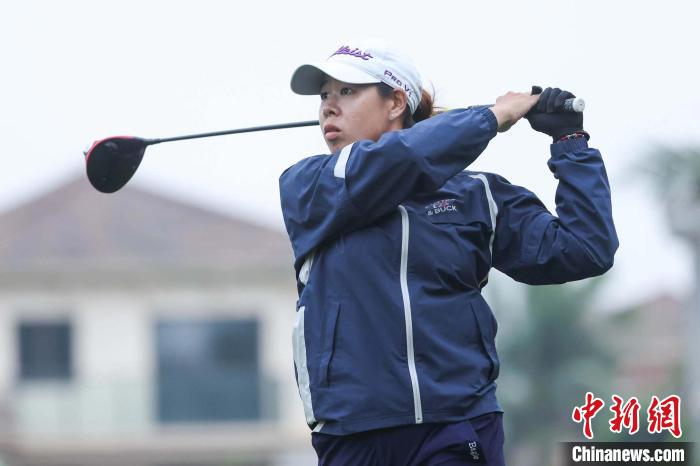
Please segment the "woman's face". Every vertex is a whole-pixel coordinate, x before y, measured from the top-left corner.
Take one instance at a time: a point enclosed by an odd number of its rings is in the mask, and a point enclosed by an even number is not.
[[[396,98],[381,96],[376,85],[370,84],[351,84],[342,82],[329,77],[322,86],[320,92],[321,102],[319,110],[319,119],[324,138],[331,152],[335,152],[356,141],[366,139],[377,141],[385,132],[401,128],[401,118],[396,115],[403,109],[397,109]]]

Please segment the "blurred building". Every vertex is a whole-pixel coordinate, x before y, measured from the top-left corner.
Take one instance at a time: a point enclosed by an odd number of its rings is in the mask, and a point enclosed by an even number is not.
[[[136,466],[311,465],[316,460],[294,378],[291,338],[297,298],[293,275],[291,246],[283,233],[129,187],[111,195],[100,194],[81,178],[0,216],[0,466],[105,465]]]
[[[646,431],[648,425],[647,410],[651,404],[652,395],[662,400],[671,395],[681,396],[680,419],[683,441],[690,441],[697,436],[693,420],[690,400],[696,387],[689,380],[688,355],[691,345],[689,331],[689,310],[693,309],[690,298],[679,298],[664,292],[610,314],[596,314],[593,320],[612,356],[614,365],[608,386],[610,391],[595,394],[606,401],[606,415],[612,405],[611,395],[616,394],[626,402],[634,395],[640,403],[639,421],[641,430],[632,437],[637,441],[658,440]]]
[[[670,394],[682,395],[679,391],[683,385],[683,366],[685,362],[686,336],[685,308],[690,305],[671,295],[663,293],[645,301],[621,310],[606,318],[599,326],[606,332],[606,340],[613,353],[615,361],[615,384],[610,386],[621,393],[640,397],[640,402],[648,403],[649,399],[643,400],[642,396],[654,394],[662,398]]]

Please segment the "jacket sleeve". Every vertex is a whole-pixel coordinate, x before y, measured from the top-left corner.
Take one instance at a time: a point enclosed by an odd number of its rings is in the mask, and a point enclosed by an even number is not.
[[[438,189],[450,178],[470,165],[486,147],[497,131],[497,120],[487,106],[462,110],[453,110],[420,122],[410,128],[386,133],[376,142],[366,140],[358,141],[331,155],[322,155],[306,158],[284,171],[280,178],[280,192],[283,217],[293,247],[297,271],[302,259],[324,241],[367,225],[393,210],[413,192],[430,192]]]
[[[584,139],[575,139],[552,144],[548,167],[559,181],[556,193],[556,216],[552,215],[535,195],[526,189],[508,183],[504,178],[494,175],[491,189],[498,210],[493,248],[493,266],[518,281],[530,284],[556,284],[601,275],[613,265],[614,255],[619,245],[612,217],[610,188],[600,151],[589,147]]]

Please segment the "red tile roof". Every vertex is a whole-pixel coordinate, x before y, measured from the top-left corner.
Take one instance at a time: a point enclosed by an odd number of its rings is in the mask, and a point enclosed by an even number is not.
[[[0,272],[24,271],[29,272],[38,270],[75,267],[125,270],[136,268],[207,268],[227,270],[253,268],[257,270],[287,268],[292,275],[292,250],[285,233],[179,201],[172,200],[128,185],[115,194],[101,194],[91,187],[86,179],[79,178],[10,211],[0,215]]]

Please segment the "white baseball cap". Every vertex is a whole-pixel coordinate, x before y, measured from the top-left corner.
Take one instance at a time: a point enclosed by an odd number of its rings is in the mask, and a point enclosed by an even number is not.
[[[293,74],[291,81],[291,88],[295,93],[303,95],[315,95],[319,94],[325,74],[340,81],[355,84],[377,83],[383,82],[395,89],[399,89],[406,94],[410,111],[414,113],[420,103],[422,90],[420,75],[410,58],[384,41],[376,39],[368,39],[348,42],[338,48],[322,63],[300,65]]]

